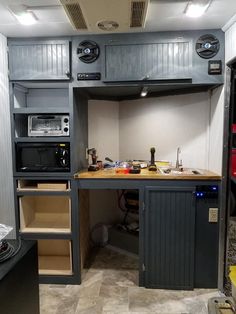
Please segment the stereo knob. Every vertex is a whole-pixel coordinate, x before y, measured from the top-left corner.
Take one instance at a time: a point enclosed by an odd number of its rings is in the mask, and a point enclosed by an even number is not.
[[[68,118],[64,118],[64,122],[67,123],[69,122],[69,119]]]
[[[68,128],[66,126],[64,129],[64,132],[68,133],[66,132],[68,132]]]

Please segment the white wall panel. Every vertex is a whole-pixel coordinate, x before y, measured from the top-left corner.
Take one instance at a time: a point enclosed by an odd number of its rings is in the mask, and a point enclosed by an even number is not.
[[[225,59],[226,63],[235,57],[236,57],[236,22],[230,26],[225,33]]]
[[[206,169],[208,168],[209,140],[210,99],[210,98],[208,92],[201,93],[153,98],[148,98],[130,101],[124,101],[120,103],[120,134],[119,138],[120,142],[120,159],[141,159],[150,160],[150,147],[156,147],[156,159],[161,160],[171,160],[175,165],[177,146],[182,148],[181,158],[185,167],[196,167]]]
[[[9,92],[8,72],[7,53],[7,41],[5,37],[0,34],[0,223],[4,223],[15,227],[14,201],[12,171],[12,159],[11,142],[10,119]],[[12,232],[12,238],[14,235]]]
[[[109,157],[114,160],[119,160],[119,104],[118,102],[95,100],[90,100],[88,107],[88,138],[89,148],[95,147],[97,149],[98,159],[103,161],[105,157]]]
[[[209,138],[209,170],[221,174],[222,172],[222,165],[223,143],[223,135],[224,113],[224,87],[219,87],[214,89],[211,96],[211,109],[210,114],[209,133],[210,131]]]

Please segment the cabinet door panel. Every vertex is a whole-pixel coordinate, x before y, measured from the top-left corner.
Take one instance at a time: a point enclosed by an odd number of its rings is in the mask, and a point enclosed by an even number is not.
[[[54,41],[50,41],[18,42],[9,44],[9,63],[10,79],[13,80],[68,80],[70,77],[70,65],[69,42],[68,40],[58,40]]]
[[[145,257],[145,286],[152,288],[181,289],[193,289],[194,282],[194,251],[195,209],[192,189],[186,188],[154,188],[150,187],[145,190],[145,205],[146,209],[145,218],[145,231],[144,229],[145,239],[144,251]]]
[[[121,81],[144,80],[148,79],[152,80],[165,79],[191,79],[192,57],[191,45],[190,42],[166,42],[164,43],[136,44],[118,45],[107,45],[105,48],[105,81]]]

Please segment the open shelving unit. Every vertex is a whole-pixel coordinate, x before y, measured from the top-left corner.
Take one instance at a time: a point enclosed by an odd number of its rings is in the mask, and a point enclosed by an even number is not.
[[[76,195],[72,186],[73,174],[77,166],[71,156],[70,158],[71,168],[71,172],[18,172],[16,166],[16,147],[17,143],[69,143],[71,150],[76,149],[76,145],[70,145],[74,142],[73,127],[73,103],[70,99],[69,94],[69,85],[62,82],[53,83],[49,82],[11,82],[11,113],[13,161],[15,196],[16,218],[16,227],[19,235],[24,239],[35,239],[38,243],[39,279],[41,283],[80,283],[80,262],[78,256],[78,244],[74,239],[78,238],[78,221],[76,209]],[[45,115],[56,114],[69,115],[70,123],[70,132],[69,136],[49,136],[45,137],[35,136],[28,136],[28,116],[33,114]],[[70,156],[74,153],[70,151]]]

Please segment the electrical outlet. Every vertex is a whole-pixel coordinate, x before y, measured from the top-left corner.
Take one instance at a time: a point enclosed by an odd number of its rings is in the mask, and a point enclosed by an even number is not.
[[[209,208],[209,216],[208,221],[211,223],[217,223],[218,221],[218,208]]]

